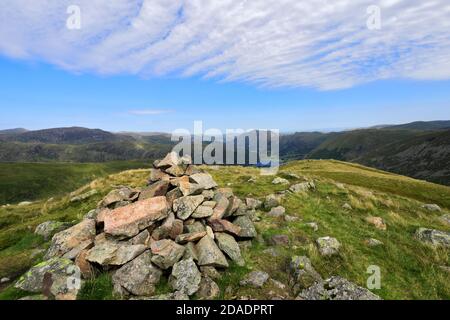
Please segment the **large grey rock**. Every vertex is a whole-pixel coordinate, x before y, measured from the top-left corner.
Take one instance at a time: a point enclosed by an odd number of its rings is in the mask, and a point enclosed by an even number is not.
[[[201,274],[192,258],[191,259],[183,260],[177,263],[173,266],[172,273],[170,277],[169,282],[171,286],[174,290],[179,291],[186,294],[190,296],[198,291],[201,280]]]
[[[266,197],[264,203],[264,208],[267,210],[269,210],[280,205],[281,201],[281,196],[272,194]]]
[[[152,254],[147,250],[139,256],[116,271],[112,278],[115,292],[120,295],[125,296],[129,293],[136,296],[152,296],[155,292],[155,287],[160,281],[162,275],[162,271],[151,263]]]
[[[73,250],[76,252],[79,252],[89,246],[94,240],[96,233],[96,222],[91,219],[87,219],[74,226],[58,233],[53,236],[51,245],[45,256],[45,259],[49,259],[55,257],[61,257],[66,254]]]
[[[234,237],[228,234],[224,233],[216,233],[215,236],[218,247],[233,261],[237,263],[238,265],[242,266],[246,263],[242,257],[241,253],[240,248]]]
[[[288,268],[289,274],[289,283],[293,290],[296,295],[302,290],[308,288],[316,283],[321,283],[323,280],[319,273],[315,270],[311,263],[308,257],[304,256],[293,256]]]
[[[198,266],[211,266],[223,268],[227,268],[229,266],[225,256],[217,246],[214,241],[210,236],[206,236],[198,242],[196,246],[196,250],[198,254]]]
[[[114,204],[125,201],[130,201],[134,199],[138,196],[138,192],[136,190],[126,187],[121,187],[123,188],[113,190],[99,203],[99,207],[105,207],[114,208]]]
[[[204,200],[204,198],[201,194],[197,196],[186,196],[175,200],[173,204],[173,209],[179,219],[184,220],[186,220],[191,216]]]
[[[254,288],[262,288],[267,281],[269,280],[270,276],[266,272],[258,271],[254,271],[250,273],[240,282],[241,287],[242,286],[250,286]]]
[[[447,232],[438,230],[423,228],[419,228],[416,232],[415,236],[419,240],[425,243],[428,243],[434,246],[437,246],[450,247],[450,232]]]
[[[257,233],[253,223],[249,217],[245,216],[239,216],[233,221],[233,225],[234,224],[241,228],[241,230],[239,234],[240,237],[245,238],[255,238],[257,235]]]
[[[272,184],[276,185],[285,184],[289,184],[289,181],[286,179],[280,177],[276,177],[272,182]]]
[[[182,258],[185,252],[185,247],[182,246],[174,242],[175,241],[165,239],[165,240],[156,241],[151,244],[151,250],[153,255],[152,258],[152,262],[162,269],[166,270],[173,266]]]
[[[285,207],[279,206],[271,209],[270,212],[267,213],[268,216],[273,217],[280,217],[284,215],[286,211]]]
[[[194,183],[198,184],[201,188],[205,190],[212,189],[218,186],[210,174],[206,173],[197,173],[192,175],[191,174],[190,178]]]
[[[360,287],[353,283],[341,277],[336,276],[329,279],[324,282],[319,282],[310,287],[306,289],[299,295],[299,299],[308,300],[381,300],[381,298],[368,290],[364,288]]]
[[[137,245],[132,245],[125,243],[120,243],[112,241],[103,241],[87,252],[86,260],[92,263],[96,263],[102,266],[121,266],[127,263],[135,258],[144,252],[147,248],[146,246],[141,244]]]
[[[19,279],[15,285],[15,288],[29,292],[38,293],[43,293],[54,296],[58,300],[75,300],[82,283],[82,279],[74,278],[79,283],[74,283],[70,280],[77,274],[80,274],[78,267],[74,265],[71,260],[63,258],[52,258],[33,267]]]
[[[66,229],[72,226],[72,224],[63,222],[53,221],[47,221],[43,223],[42,223],[36,227],[35,232],[35,234],[42,236],[46,240],[50,239],[53,235]]]
[[[165,158],[161,160],[154,164],[155,168],[162,169],[164,170],[165,169],[175,166],[181,165],[183,162],[182,160],[176,152],[171,152],[167,154]]]
[[[330,256],[338,254],[341,245],[337,239],[330,237],[323,237],[316,240],[316,243],[318,247],[319,251],[322,256]]]
[[[429,211],[436,212],[440,212],[441,210],[440,206],[436,204],[426,204],[422,205],[422,207],[423,208]]]
[[[304,192],[317,189],[314,183],[315,182],[305,182],[297,184],[296,184],[290,187],[289,190],[294,193]]]

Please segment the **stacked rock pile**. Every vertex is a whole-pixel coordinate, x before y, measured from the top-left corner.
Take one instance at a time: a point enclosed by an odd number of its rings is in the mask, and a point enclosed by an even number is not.
[[[163,159],[154,163],[147,188],[139,189],[124,187],[111,191],[80,223],[54,235],[44,261],[30,270],[16,283],[16,287],[31,292],[43,294],[47,297],[58,299],[75,299],[83,281],[94,277],[101,272],[111,272],[115,293],[124,298],[154,297],[156,288],[164,276],[174,292],[166,297],[171,299],[186,298],[195,294],[201,298],[214,298],[219,292],[218,286],[213,280],[220,270],[228,267],[231,260],[240,265],[244,264],[240,249],[240,242],[249,240],[257,236],[253,221],[256,203],[249,198],[245,203],[233,194],[231,189],[218,187],[212,176],[192,165],[190,159],[171,152]]]

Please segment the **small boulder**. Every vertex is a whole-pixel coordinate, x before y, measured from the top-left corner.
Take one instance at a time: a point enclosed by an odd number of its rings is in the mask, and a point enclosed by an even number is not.
[[[246,203],[247,209],[252,210],[256,210],[261,209],[263,204],[262,201],[252,198],[246,198]]]
[[[184,244],[190,242],[196,242],[203,238],[203,237],[207,235],[207,232],[205,231],[201,232],[197,232],[184,234],[179,235],[176,239],[176,242],[180,244]]]
[[[82,250],[89,246],[94,240],[96,233],[96,224],[94,220],[90,219],[87,219],[74,226],[58,233],[53,236],[51,245],[45,256],[45,259],[49,259],[55,257],[61,257],[66,254],[73,250],[74,250],[74,258]]]
[[[376,239],[372,238],[369,239],[366,239],[364,242],[367,246],[372,247],[382,246],[383,244],[384,243]]]
[[[319,229],[318,224],[315,222],[311,222],[309,223],[305,223],[305,227],[306,226],[310,228],[314,231],[317,232]]]
[[[269,280],[270,276],[266,272],[258,271],[254,271],[250,273],[240,282],[241,287],[242,286],[249,286],[255,288],[262,288],[267,281]]]
[[[197,292],[197,297],[202,300],[213,300],[219,297],[220,293],[220,289],[218,285],[210,278],[206,276],[207,277],[203,276],[201,280],[199,287],[199,289]]]
[[[173,267],[169,282],[172,288],[177,291],[181,292],[189,296],[193,295],[199,290],[199,286],[201,281],[201,274],[196,265],[193,259],[187,259],[176,263]]]
[[[430,245],[437,246],[450,247],[450,232],[447,232],[438,230],[423,228],[419,228],[416,232],[415,237],[422,242],[432,244]]]
[[[214,232],[225,232],[234,236],[239,236],[241,232],[241,227],[228,221],[228,220],[221,219],[219,220],[212,220],[208,221],[208,225],[211,227]]]
[[[165,270],[170,268],[182,258],[185,252],[185,247],[178,244],[171,240],[162,240],[151,243],[151,251],[153,255],[151,260],[155,264],[162,269]]]
[[[302,290],[308,288],[316,283],[321,283],[323,280],[319,273],[315,270],[310,261],[308,257],[304,256],[293,256],[288,268],[289,278],[289,283],[293,290],[296,295]]]
[[[346,203],[343,203],[345,204],[341,207],[345,210],[346,210],[350,211],[353,210],[352,206],[350,204]]]
[[[267,210],[269,210],[280,205],[281,201],[281,197],[277,195],[271,194],[266,197],[264,203],[264,208]]]
[[[423,208],[429,211],[434,212],[440,212],[441,210],[440,206],[436,204],[426,204],[422,205],[422,207]]]
[[[233,222],[234,225],[236,225],[241,228],[241,230],[239,234],[239,237],[244,238],[255,238],[257,235],[257,233],[253,223],[249,217],[245,216],[238,216]]]
[[[302,183],[296,184],[291,186],[289,189],[291,192],[296,193],[305,192],[316,189],[314,182],[304,182]]]
[[[200,205],[191,216],[193,218],[198,219],[207,218],[213,215],[213,207],[209,206],[202,204],[204,205]]]
[[[192,181],[198,185],[203,189],[206,190],[212,189],[217,187],[218,186],[211,175],[207,173],[197,173],[190,176],[191,181]]]
[[[276,185],[280,185],[289,184],[289,181],[286,179],[278,177],[276,177],[272,182],[272,184]]]
[[[360,287],[344,278],[336,276],[329,279],[322,283],[317,283],[305,290],[299,295],[299,299],[306,300],[381,300],[381,298],[368,290],[364,288]]]
[[[179,219],[183,220],[187,220],[195,211],[204,200],[204,198],[201,194],[197,196],[185,196],[175,200],[173,204],[173,209]]]
[[[319,251],[322,256],[330,256],[338,254],[341,245],[337,239],[330,237],[323,237],[316,240],[316,243],[318,247]]]
[[[100,243],[96,244],[94,248],[90,249],[87,254],[86,259],[87,260],[92,263],[96,263],[102,266],[121,266],[127,263],[135,258],[144,252],[148,248],[144,245],[130,245],[126,243],[121,243],[107,240]]]
[[[148,199],[155,197],[164,196],[167,194],[170,184],[170,182],[166,180],[162,180],[154,183],[142,190],[139,196],[139,201],[145,200]]]
[[[78,283],[73,283],[72,279],[76,274],[80,274],[80,270],[75,266],[71,260],[63,258],[52,258],[33,267],[16,282],[15,288],[25,291],[35,293],[42,293],[53,296],[57,300],[75,300],[83,282],[79,279]]]
[[[47,221],[37,226],[34,233],[41,236],[46,240],[50,239],[53,235],[66,229],[72,226],[72,224],[68,223],[61,222],[55,221]]]
[[[127,296],[129,293],[136,296],[152,296],[155,292],[155,287],[160,281],[162,275],[162,271],[152,264],[151,260],[152,256],[150,252],[146,251],[139,256],[116,271],[113,276],[114,291],[121,296]]]
[[[241,253],[240,248],[234,237],[225,233],[216,233],[215,235],[217,244],[220,249],[221,250],[233,261],[240,266],[242,266],[246,263],[242,257]]]
[[[199,266],[212,266],[222,268],[226,268],[229,266],[225,256],[217,246],[212,238],[207,235],[198,242],[196,246],[196,250],[198,253],[198,262]]]
[[[267,213],[268,216],[273,217],[280,217],[284,215],[286,211],[285,207],[279,206],[271,209],[270,212]]]

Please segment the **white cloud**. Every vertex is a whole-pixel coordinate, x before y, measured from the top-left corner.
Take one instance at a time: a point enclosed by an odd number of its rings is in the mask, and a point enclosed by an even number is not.
[[[447,0],[424,1],[420,0],[284,0],[274,1],[250,0],[222,0],[218,1],[186,0],[76,0],[81,9],[82,30],[69,30],[65,28],[67,16],[66,9],[74,1],[60,0],[3,0],[0,9],[0,53],[15,58],[42,60],[71,71],[105,74],[136,74],[142,76],[174,75],[183,77],[198,76],[224,81],[244,81],[263,86],[313,87],[325,90],[344,88],[380,79],[399,78],[437,80],[450,79],[450,6]],[[366,26],[367,15],[366,10],[369,5],[379,5],[382,10],[382,30],[368,30]]]
[[[129,114],[134,115],[144,116],[147,115],[159,115],[173,112],[173,110],[154,109],[145,109],[143,110],[132,110],[128,111]]]

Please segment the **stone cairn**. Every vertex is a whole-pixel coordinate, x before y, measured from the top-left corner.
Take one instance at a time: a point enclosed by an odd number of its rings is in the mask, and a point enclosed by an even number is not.
[[[34,267],[18,280],[15,287],[56,299],[75,299],[83,281],[93,278],[101,272],[111,272],[115,294],[124,299],[186,299],[195,294],[200,298],[209,299],[216,298],[221,291],[213,280],[221,276],[219,271],[229,267],[230,260],[239,265],[245,264],[239,247],[258,235],[252,222],[257,201],[249,198],[245,203],[234,195],[231,189],[219,187],[210,174],[204,172],[193,165],[189,157],[180,157],[173,151],[163,159],[155,161],[151,173],[148,186],[142,189],[123,187],[112,191],[98,204],[98,208],[89,212],[80,223],[54,235],[50,247],[45,256],[45,261]],[[174,293],[163,296],[155,296],[156,287],[165,276]]]

